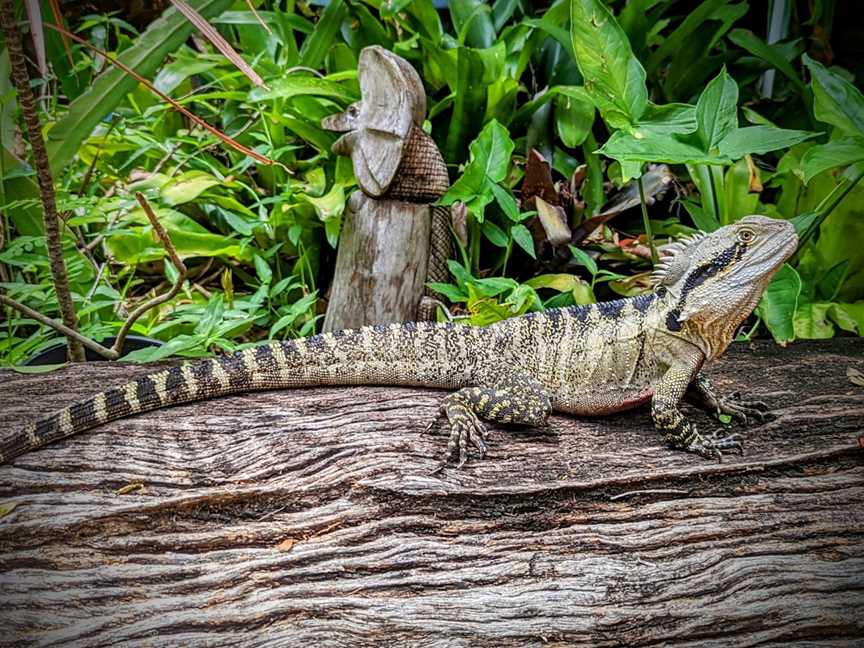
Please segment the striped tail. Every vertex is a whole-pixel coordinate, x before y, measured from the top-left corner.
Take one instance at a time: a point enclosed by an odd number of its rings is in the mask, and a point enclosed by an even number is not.
[[[232,355],[171,367],[158,372],[140,377],[123,385],[106,390],[28,425],[13,437],[0,443],[0,464],[8,462],[16,457],[60,439],[71,436],[113,420],[164,407],[259,389],[298,386],[303,382],[314,384],[314,376],[307,375],[305,380],[297,375],[296,358],[306,347],[301,343],[291,341],[251,348]]]
[[[0,441],[0,465],[22,454],[113,420],[164,407],[257,390],[348,384],[409,385],[452,388],[463,384],[470,370],[470,363],[463,359],[454,363],[447,347],[459,346],[447,339],[463,336],[451,324],[441,325],[430,322],[382,325],[331,333],[250,348],[232,355],[172,367],[144,376],[81,401],[27,426],[9,439]],[[464,327],[472,336],[479,332],[472,327]]]

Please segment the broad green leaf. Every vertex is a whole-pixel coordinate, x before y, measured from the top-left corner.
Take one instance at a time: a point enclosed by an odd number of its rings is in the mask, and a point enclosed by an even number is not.
[[[774,128],[767,126],[749,126],[732,131],[721,141],[719,146],[720,154],[730,159],[737,160],[749,154],[762,154],[781,149],[787,148],[818,135],[818,133],[796,130]]]
[[[623,162],[627,161],[644,162],[663,162],[671,164],[684,164],[691,163],[723,165],[732,161],[724,156],[711,156],[696,146],[683,142],[674,135],[667,136],[650,133],[639,138],[634,137],[622,131],[616,131],[598,152],[606,156]]]
[[[479,0],[450,0],[447,5],[460,42],[472,47],[481,49],[491,47],[495,41],[496,35],[490,8],[486,3]]]
[[[724,210],[721,221],[724,225],[732,223],[748,215],[757,213],[757,208],[759,200],[759,193],[751,192],[751,170],[746,158],[742,158],[726,170],[724,177]]]
[[[513,239],[527,254],[536,259],[536,255],[535,251],[533,238],[529,230],[523,224],[516,224],[511,227],[510,233]]]
[[[860,301],[853,303],[836,303],[832,304],[828,311],[828,317],[844,330],[856,333],[860,336],[864,337],[864,301]]]
[[[580,286],[584,281],[576,275],[563,273],[556,273],[554,274],[545,274],[534,277],[525,282],[526,285],[530,286],[536,290],[546,288],[555,290],[559,292],[570,292]]]
[[[485,126],[478,137],[469,146],[471,158],[462,176],[456,181],[438,202],[443,205],[449,205],[456,201],[463,201],[474,216],[482,222],[484,208],[494,197],[492,184],[502,182],[505,178],[514,146],[507,129],[494,120]]]
[[[162,208],[154,208],[156,215],[170,237],[171,241],[181,258],[229,255],[245,261],[252,261],[251,250],[238,240],[211,232],[186,215],[173,210]],[[166,256],[165,250],[155,237],[151,226],[141,210],[137,209],[127,216],[127,227],[106,232],[106,245],[114,258],[121,263],[132,265],[161,259]]]
[[[346,84],[342,84],[327,78],[323,78],[297,73],[268,81],[269,89],[261,88],[254,88],[249,94],[249,101],[254,102],[268,101],[279,98],[286,99],[297,96],[314,96],[330,98],[346,104],[356,101],[358,97],[353,89]]]
[[[851,83],[837,74],[827,69],[822,65],[805,54],[802,58],[811,73],[811,85],[814,95],[814,113],[817,119],[838,128],[848,135],[860,137],[864,135],[864,95]]]
[[[587,268],[589,272],[592,276],[596,275],[598,271],[598,267],[596,261],[582,249],[573,245],[568,246],[570,251],[573,256],[576,263]]]
[[[791,63],[784,57],[778,47],[768,44],[748,29],[736,28],[729,33],[729,39],[734,43],[751,54],[762,59],[781,72],[794,84],[796,89],[801,96],[806,98],[808,94],[807,88],[801,80]]]
[[[833,337],[835,329],[828,317],[828,311],[833,305],[829,303],[815,303],[806,302],[798,304],[793,320],[795,336],[800,339],[827,339]]]
[[[666,58],[678,51],[700,26],[712,18],[717,18],[713,15],[719,9],[728,4],[728,0],[707,0],[698,4],[695,9],[687,13],[684,19],[668,37],[663,38],[661,44],[648,59],[647,66],[653,75],[655,71]]]
[[[706,87],[698,99],[696,110],[697,132],[706,152],[719,146],[722,140],[737,129],[738,122],[737,117],[738,87],[736,83],[728,74],[724,65],[721,71]]]
[[[443,295],[450,301],[454,303],[466,302],[469,297],[456,286],[452,284],[446,284],[438,282],[430,282],[426,284],[430,289]]]
[[[593,125],[595,108],[593,103],[585,92],[560,94],[555,98],[555,120],[556,130],[561,140],[567,147],[574,148],[581,145],[586,139]]]
[[[319,197],[315,197],[304,195],[303,198],[313,206],[317,215],[323,222],[331,219],[340,217],[344,211],[346,198],[345,200],[344,186],[335,183],[332,188],[325,194]]]
[[[101,119],[107,115],[137,87],[138,81],[117,68],[110,67],[92,83],[88,90],[76,98],[69,106],[63,117],[46,132],[46,143],[53,172],[61,176],[64,168],[73,158],[81,143],[88,138]],[[165,57],[183,44],[194,29],[193,25],[173,7],[170,7],[139,36],[133,46],[125,50],[118,56],[118,60],[145,78],[151,76],[161,65]],[[232,0],[189,0],[189,4],[206,19],[216,16],[232,4]]]
[[[830,141],[825,144],[813,146],[806,151],[801,159],[801,165],[804,171],[805,182],[809,182],[813,177],[824,171],[838,167],[847,166],[853,163],[864,160],[864,137],[844,137],[839,139]]]
[[[217,177],[203,171],[193,170],[179,174],[161,187],[161,194],[166,203],[170,205],[178,205],[192,201],[209,188],[223,184]]]
[[[692,104],[671,103],[662,105],[649,104],[645,113],[636,126],[634,136],[682,134],[689,134],[697,130],[696,109]]]
[[[487,277],[489,278],[478,279],[473,282],[473,286],[477,293],[486,297],[494,297],[518,288],[519,284],[515,280],[504,277]]]
[[[464,159],[466,141],[477,133],[482,123],[482,118],[487,112],[487,89],[505,75],[506,47],[502,41],[487,49],[476,49],[465,47],[442,51],[440,56],[455,64],[455,73],[445,79],[455,96],[451,120],[448,125],[446,141],[442,152],[446,161],[450,163],[461,163]]]
[[[788,264],[784,264],[774,277],[763,294],[756,310],[777,342],[782,345],[794,340],[796,336],[793,320],[802,286],[802,281],[797,271]]]
[[[503,248],[507,247],[508,241],[507,235],[499,226],[492,222],[487,220],[482,223],[482,231],[484,235],[491,243],[497,247]]]
[[[578,67],[584,79],[585,89],[593,99],[604,120],[614,129],[631,129],[642,116],[648,104],[645,70],[633,53],[626,35],[603,0],[571,0],[571,38]]]

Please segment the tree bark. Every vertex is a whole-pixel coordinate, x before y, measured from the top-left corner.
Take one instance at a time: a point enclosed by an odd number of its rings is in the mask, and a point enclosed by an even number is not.
[[[488,458],[431,475],[447,438],[422,431],[437,411],[443,392],[402,388],[323,388],[236,396],[127,418],[31,453],[0,469],[0,501],[18,504],[0,523],[0,644],[81,646],[140,645],[228,646],[258,644],[328,646],[645,646],[860,645],[864,637],[864,449],[864,391],[845,377],[848,366],[864,371],[864,340],[841,339],[779,348],[770,344],[738,345],[707,371],[719,388],[768,401],[778,419],[742,431],[747,454],[720,464],[666,448],[644,409],[592,420],[555,416],[547,430],[494,429]],[[9,434],[28,420],[146,371],[151,368],[89,363],[42,376],[0,372],[0,434]],[[699,412],[688,410],[701,429],[711,431],[717,425]],[[138,482],[143,488],[120,495],[115,491]]]
[[[324,331],[354,328],[373,324],[416,320],[418,306],[422,297],[426,278],[430,231],[430,206],[387,199],[370,199],[357,190],[351,197],[340,239],[333,284],[323,327]]]

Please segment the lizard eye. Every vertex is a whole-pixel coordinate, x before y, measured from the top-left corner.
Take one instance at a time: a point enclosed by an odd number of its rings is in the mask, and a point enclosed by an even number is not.
[[[738,231],[737,236],[738,240],[743,243],[751,243],[756,237],[756,233],[752,230],[747,228],[743,228]]]

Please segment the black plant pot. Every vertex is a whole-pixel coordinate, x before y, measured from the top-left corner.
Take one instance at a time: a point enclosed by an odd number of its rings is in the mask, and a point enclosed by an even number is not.
[[[48,348],[33,356],[23,363],[26,366],[61,364],[67,361],[67,353],[68,345],[64,342]],[[164,345],[161,341],[141,336],[130,335],[126,337],[122,351],[121,356],[136,350],[152,347],[158,347]],[[107,359],[85,347],[85,357],[87,361],[103,361]],[[116,340],[116,336],[110,336],[101,341],[102,345],[110,348]]]

